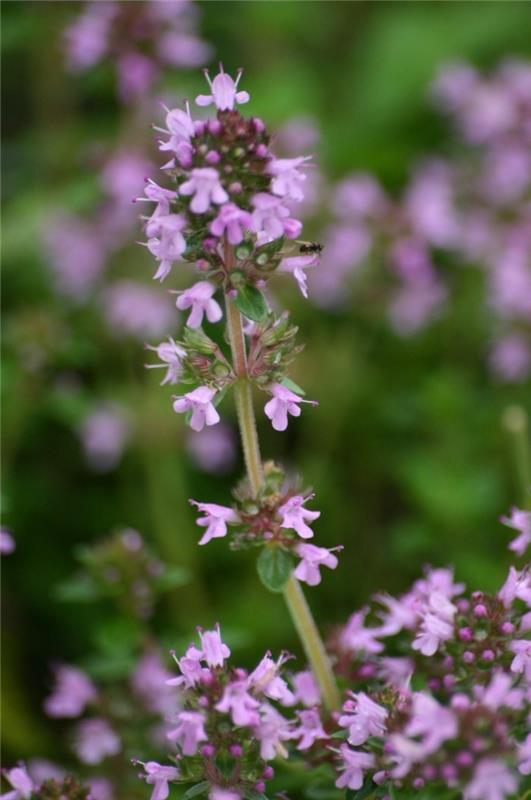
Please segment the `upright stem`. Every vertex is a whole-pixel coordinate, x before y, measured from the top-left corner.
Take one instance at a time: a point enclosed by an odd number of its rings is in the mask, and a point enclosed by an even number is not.
[[[523,407],[515,405],[507,407],[503,416],[503,423],[511,438],[521,498],[521,502],[524,509],[531,509],[531,453],[529,437],[528,415]]]
[[[235,385],[235,395],[239,426],[247,473],[253,494],[257,495],[263,479],[263,473],[252,398],[252,386],[247,374],[247,358],[241,316],[233,301],[227,295],[226,302],[227,324],[232,353],[234,370],[237,377]],[[296,629],[320,689],[324,704],[330,711],[340,707],[340,696],[322,640],[300,585],[292,574],[284,590],[284,597]]]

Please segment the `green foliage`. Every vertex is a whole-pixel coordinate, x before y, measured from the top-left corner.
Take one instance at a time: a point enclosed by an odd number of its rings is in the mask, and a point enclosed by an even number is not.
[[[264,297],[261,291],[255,287],[250,285],[244,285],[237,290],[237,295],[235,299],[235,303],[240,312],[246,316],[247,318],[256,322],[262,322],[267,317],[268,311],[267,305]]]
[[[263,547],[257,560],[257,569],[259,577],[266,588],[273,592],[282,592],[290,576],[294,566],[293,560],[290,554],[281,548],[275,545]]]

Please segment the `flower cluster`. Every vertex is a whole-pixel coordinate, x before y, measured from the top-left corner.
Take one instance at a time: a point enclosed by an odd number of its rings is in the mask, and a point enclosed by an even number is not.
[[[230,666],[227,662],[231,652],[222,639],[217,627],[213,630],[199,632],[200,645],[191,644],[182,658],[175,658],[180,673],[178,677],[170,679],[167,683],[179,688],[181,708],[167,737],[178,751],[170,758],[172,765],[162,765],[156,762],[139,762],[143,768],[142,777],[154,787],[152,798],[168,797],[168,783],[193,786],[198,792],[207,793],[210,800],[237,800],[242,797],[258,797],[265,791],[266,781],[274,776],[274,771],[268,762],[275,758],[287,756],[285,744],[290,739],[301,739],[302,748],[309,746],[309,730],[286,718],[277,707],[291,707],[300,700],[301,691],[312,700],[319,700],[312,679],[302,674],[296,680],[295,693],[280,674],[286,655],[275,661],[267,653],[252,672]],[[313,731],[313,739],[319,738],[321,726]]]
[[[74,72],[86,71],[108,57],[114,64],[117,72],[119,95],[123,102],[130,102],[147,93],[158,76],[162,66],[182,67],[197,67],[209,60],[210,48],[196,33],[197,7],[188,0],[166,0],[162,3],[145,1],[126,3],[109,0],[93,0],[86,3],[77,18],[65,31],[65,47],[68,66]]]
[[[3,771],[5,779],[13,789],[2,796],[5,800],[92,800],[94,796],[89,788],[80,784],[73,776],[68,776],[59,780],[49,779],[42,781],[34,781],[23,764]]]
[[[433,156],[416,166],[408,183],[398,199],[391,197],[374,176],[360,172],[346,177],[330,190],[333,216],[322,236],[325,247],[321,269],[312,276],[313,299],[322,305],[335,306],[345,303],[346,285],[351,281],[361,293],[367,283],[370,289],[369,299],[382,295],[373,290],[379,276],[360,281],[360,270],[370,261],[387,265],[386,290],[389,321],[400,335],[412,335],[443,312],[450,294],[444,276],[448,263],[465,266],[476,265],[486,276],[488,312],[494,323],[491,337],[490,364],[494,374],[504,381],[521,381],[531,372],[531,347],[529,339],[529,320],[531,305],[531,238],[527,200],[531,186],[531,159],[529,155],[529,132],[531,128],[531,67],[527,62],[511,61],[502,64],[491,76],[484,77],[466,63],[444,68],[434,82],[433,95],[438,105],[451,120],[460,139],[459,156]]]
[[[531,644],[529,640],[531,597],[531,573],[511,567],[507,580],[495,596],[477,591],[465,597],[463,584],[455,584],[450,569],[430,570],[401,598],[378,594],[372,607],[353,614],[346,626],[335,633],[329,647],[336,655],[336,672],[351,689],[338,722],[347,740],[338,750],[340,774],[335,785],[357,790],[363,785],[406,787],[417,791],[427,786],[437,790],[460,789],[467,800],[503,800],[516,792],[521,775],[530,774],[531,737],[526,736],[530,712]]]
[[[249,338],[247,377],[271,396],[264,409],[275,430],[285,430],[289,415],[300,416],[302,403],[313,403],[302,398],[303,392],[286,378],[287,366],[300,349],[295,343],[296,328],[290,324],[287,313],[275,318],[262,291],[275,271],[292,273],[305,297],[307,293],[305,269],[317,264],[317,254],[303,252],[305,246],[294,242],[303,226],[291,213],[291,205],[302,200],[307,157],[276,158],[270,150],[270,137],[263,121],[255,117],[244,118],[236,107],[249,101],[248,93],[239,89],[240,72],[235,80],[222,70],[212,80],[207,76],[211,94],[196,97],[198,106],[214,105],[217,110],[216,119],[193,121],[190,108],[167,110],[165,129],[158,129],[166,138],[160,140],[160,149],[171,157],[163,168],[175,184],[170,190],[148,180],[142,200],[156,204],[151,216],[145,218],[147,246],[158,262],[155,279],[165,280],[177,260],[194,262],[202,278],[190,288],[177,292],[176,308],[188,312],[183,342],[166,341],[153,348],[167,371],[162,383],[195,382],[201,384],[192,391],[174,399],[174,411],[189,414],[191,427],[197,432],[220,421],[216,408],[223,389],[240,377],[238,365],[229,365],[219,347],[202,331],[202,322],[217,323],[224,314],[215,294],[220,288],[249,322],[245,332]]]
[[[247,483],[243,482],[235,492],[235,503],[232,507],[190,500],[200,513],[197,524],[205,530],[199,541],[200,546],[206,544],[213,539],[226,537],[231,529],[230,546],[234,549],[257,547],[263,548],[258,563],[259,574],[269,588],[280,590],[293,569],[292,555],[300,559],[294,570],[295,577],[313,587],[321,582],[320,568],[324,566],[334,570],[339,562],[334,552],[343,549],[339,546],[330,550],[308,543],[314,534],[310,525],[319,518],[320,512],[309,509],[306,504],[314,497],[310,492],[301,493],[287,484],[283,471],[271,461],[264,464],[264,480],[258,495],[253,495]],[[278,573],[276,585],[271,585],[271,576],[267,577],[267,567],[274,564]]]

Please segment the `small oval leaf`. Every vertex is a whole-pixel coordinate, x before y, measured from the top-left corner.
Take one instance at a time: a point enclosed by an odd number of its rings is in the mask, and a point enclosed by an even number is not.
[[[277,592],[282,592],[292,572],[294,564],[291,555],[279,547],[275,546],[266,546],[259,555],[257,562],[257,568],[259,576],[262,582],[270,591]]]
[[[254,286],[246,285],[238,289],[235,300],[235,304],[240,312],[250,319],[256,322],[260,322],[264,320],[268,313],[267,305],[263,293]]]

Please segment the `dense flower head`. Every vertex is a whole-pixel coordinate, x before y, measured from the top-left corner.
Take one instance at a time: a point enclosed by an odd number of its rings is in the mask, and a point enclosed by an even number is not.
[[[152,762],[143,763],[145,781],[154,786],[152,798],[162,800],[167,797],[169,784],[176,783],[183,786],[196,785],[204,781],[210,797],[240,797],[259,790],[274,773],[266,762],[285,752],[284,742],[296,736],[311,736],[309,730],[296,732],[295,723],[284,716],[271,702],[287,707],[293,705],[295,698],[281,674],[285,656],[275,661],[267,653],[252,673],[229,665],[230,650],[223,641],[219,626],[212,630],[199,630],[199,646],[191,644],[183,657],[175,659],[180,675],[167,681],[169,685],[179,687],[181,709],[176,713],[167,737],[176,749],[170,759],[174,763],[167,766]],[[314,721],[313,728],[318,735],[319,723]],[[306,728],[312,727],[307,719]]]

